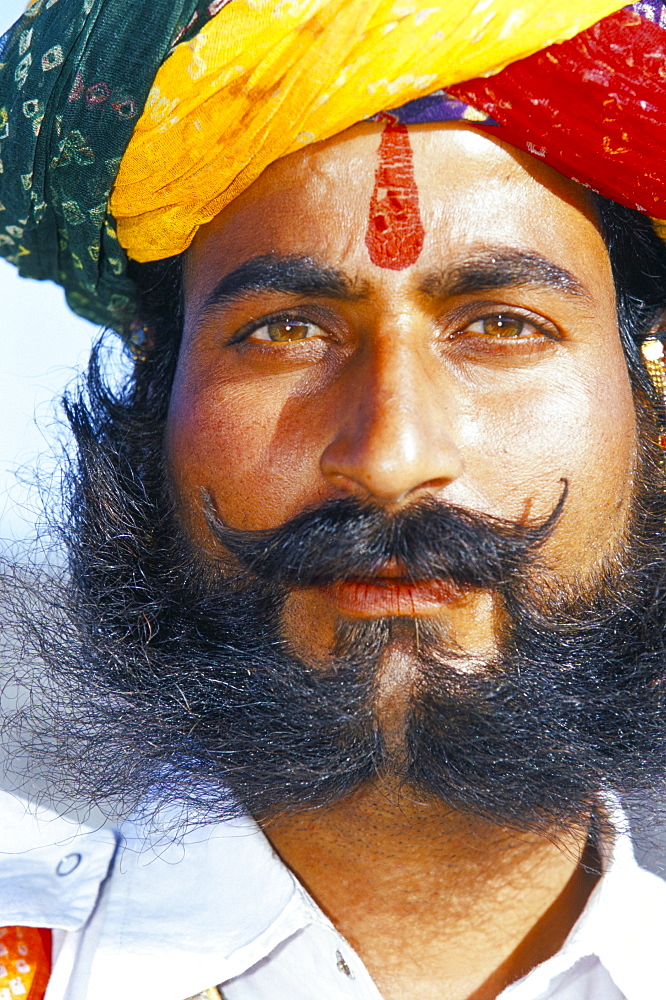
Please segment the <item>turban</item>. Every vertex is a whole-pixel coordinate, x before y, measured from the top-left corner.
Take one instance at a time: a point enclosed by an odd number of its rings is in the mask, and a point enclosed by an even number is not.
[[[36,0],[0,42],[0,252],[26,276],[53,279],[64,287],[70,306],[83,316],[127,333],[134,315],[134,287],[126,269],[128,260],[163,260],[186,249],[198,229],[251,184],[272,161],[392,108],[402,121],[468,120],[608,197],[659,218],[666,218],[666,130],[666,1],[648,0],[624,8],[611,0],[453,0],[421,3],[410,0]]]

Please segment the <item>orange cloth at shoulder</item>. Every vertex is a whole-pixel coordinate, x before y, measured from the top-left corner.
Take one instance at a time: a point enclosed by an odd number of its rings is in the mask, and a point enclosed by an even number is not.
[[[51,930],[26,927],[2,927],[0,931],[0,1000],[43,1000],[51,970]]]

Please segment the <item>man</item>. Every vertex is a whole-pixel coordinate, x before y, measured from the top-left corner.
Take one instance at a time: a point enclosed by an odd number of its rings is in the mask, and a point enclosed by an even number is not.
[[[647,799],[656,818],[666,757],[663,634],[664,507],[662,370],[666,251],[648,215],[608,199],[631,184],[663,206],[659,178],[618,170],[639,153],[623,106],[648,114],[639,84],[596,109],[605,131],[586,156],[555,139],[520,150],[496,93],[514,91],[532,63],[468,85],[482,111],[438,91],[588,28],[590,32],[532,58],[563,67],[569,57],[595,86],[608,64],[580,62],[604,43],[633,68],[655,51],[662,11],[588,9],[556,27],[523,10],[525,38],[485,5],[409,10],[362,3],[257,7],[237,1],[173,13],[174,23],[149,22],[168,50],[137,125],[137,86],[91,72],[109,37],[104,29],[126,4],[85,4],[75,18],[38,3],[6,43],[5,78],[15,90],[6,119],[13,179],[1,190],[17,220],[5,226],[7,255],[33,276],[57,276],[76,308],[117,328],[134,348],[131,381],[115,395],[106,384],[96,348],[84,392],[66,404],[79,451],[66,490],[67,576],[6,577],[8,638],[44,665],[29,674],[34,703],[9,717],[7,741],[33,753],[52,793],[136,812],[120,829],[69,833],[62,817],[16,832],[22,807],[8,797],[0,885],[7,925],[55,931],[47,997],[256,998],[641,998],[660,994],[664,886],[634,862],[622,807]],[[463,13],[468,45],[431,79],[430,52],[453,38]],[[420,79],[378,81],[376,66],[400,65],[419,54]],[[569,156],[597,176],[600,196],[562,172]],[[15,855],[19,842],[30,860],[19,885]],[[471,42],[495,62],[468,64]]]

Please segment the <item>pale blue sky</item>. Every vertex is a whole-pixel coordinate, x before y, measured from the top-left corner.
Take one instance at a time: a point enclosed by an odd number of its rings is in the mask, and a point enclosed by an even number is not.
[[[31,503],[29,494],[13,473],[19,467],[33,465],[38,455],[47,453],[54,434],[53,401],[85,361],[93,338],[97,331],[93,325],[74,316],[66,307],[61,289],[51,283],[19,279],[14,268],[0,260],[0,537],[21,536],[30,530],[30,513],[24,508]],[[0,35],[21,14],[26,0],[0,0]]]

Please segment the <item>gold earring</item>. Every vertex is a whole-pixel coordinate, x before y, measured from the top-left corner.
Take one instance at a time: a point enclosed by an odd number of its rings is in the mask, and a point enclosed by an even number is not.
[[[663,341],[658,337],[648,337],[641,345],[641,353],[650,379],[661,400],[662,406],[666,406],[666,353]],[[662,426],[658,439],[661,448],[666,450],[666,432]]]
[[[146,325],[137,326],[132,326],[127,342],[129,348],[134,360],[141,362],[145,362],[154,346],[154,331]]]

